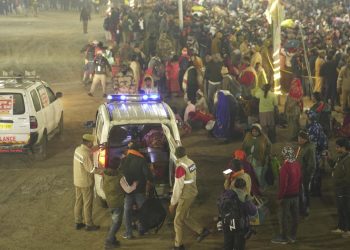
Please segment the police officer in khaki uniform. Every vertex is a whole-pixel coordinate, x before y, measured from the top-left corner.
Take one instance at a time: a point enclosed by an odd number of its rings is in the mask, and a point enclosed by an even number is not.
[[[194,162],[187,157],[186,152],[184,147],[181,146],[176,149],[175,154],[178,159],[177,162],[177,166],[175,172],[175,180],[171,202],[169,209],[170,213],[173,214],[176,207],[176,213],[174,221],[175,237],[175,245],[174,250],[184,250],[183,239],[183,230],[185,225],[190,229],[195,232],[199,235],[197,239],[198,242],[202,241],[206,236],[210,233],[208,229],[202,227],[197,221],[193,219],[190,213],[190,209],[193,202],[198,193],[196,182],[196,166]]]
[[[76,195],[76,199],[74,208],[74,212],[76,227],[77,231],[85,226],[87,231],[94,231],[99,229],[99,226],[94,225],[92,218],[93,187],[94,183],[94,173],[98,171],[98,169],[94,168],[92,160],[92,153],[94,136],[90,134],[84,134],[82,138],[82,144],[75,149],[74,156],[73,167],[74,183]],[[84,219],[85,225],[83,222],[83,210],[84,212]]]

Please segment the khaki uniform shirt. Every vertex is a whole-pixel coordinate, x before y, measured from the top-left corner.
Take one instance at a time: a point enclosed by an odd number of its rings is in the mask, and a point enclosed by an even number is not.
[[[196,167],[195,163],[186,156],[183,157],[179,159],[178,158],[177,166],[175,172],[175,181],[173,190],[173,194],[171,200],[171,205],[176,205],[179,201],[181,199],[191,199],[197,196],[198,192],[196,184]]]
[[[74,153],[73,168],[74,181],[74,185],[77,187],[89,187],[93,185],[94,183],[94,166],[93,166],[91,150],[85,145],[83,144],[76,148],[76,149]]]

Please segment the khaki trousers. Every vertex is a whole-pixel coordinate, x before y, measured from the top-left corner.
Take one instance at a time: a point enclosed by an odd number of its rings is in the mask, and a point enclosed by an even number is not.
[[[84,220],[85,224],[89,226],[93,225],[92,216],[92,212],[93,192],[93,186],[89,187],[75,187],[76,197],[76,199],[74,209],[75,223],[83,223],[83,210],[84,212]]]
[[[192,199],[180,199],[176,210],[176,213],[174,221],[175,239],[175,246],[178,247],[182,245],[183,245],[183,234],[184,226],[186,226],[190,229],[198,234],[202,233],[203,227],[195,220],[194,220],[190,214],[190,208],[195,198],[190,198]]]
[[[94,93],[96,86],[99,83],[101,83],[102,87],[102,91],[104,95],[107,92],[105,91],[106,85],[106,75],[104,74],[95,74],[93,80],[90,91],[90,93]]]

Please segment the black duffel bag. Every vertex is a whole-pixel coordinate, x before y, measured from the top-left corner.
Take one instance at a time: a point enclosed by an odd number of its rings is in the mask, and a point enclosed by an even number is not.
[[[139,221],[145,231],[152,230],[150,229],[155,229],[155,233],[157,233],[162,226],[165,220],[167,213],[160,200],[154,187],[154,195],[146,200],[139,211]]]

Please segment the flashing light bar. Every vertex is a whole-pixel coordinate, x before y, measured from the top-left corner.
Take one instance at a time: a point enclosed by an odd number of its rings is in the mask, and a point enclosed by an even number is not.
[[[161,101],[161,98],[159,94],[151,94],[133,95],[127,95],[117,94],[107,95],[107,100],[109,103],[112,102],[148,102]]]

